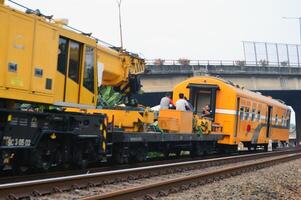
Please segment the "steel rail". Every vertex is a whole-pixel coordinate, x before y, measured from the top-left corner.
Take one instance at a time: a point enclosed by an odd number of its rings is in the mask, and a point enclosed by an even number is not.
[[[296,159],[301,158],[301,153],[296,153],[294,154],[284,155],[282,156],[262,161],[257,161],[250,163],[244,164],[240,164],[236,166],[226,167],[220,169],[216,169],[206,172],[194,175],[186,176],[181,177],[153,183],[151,184],[139,186],[121,190],[108,193],[100,194],[80,199],[83,200],[96,200],[100,199],[104,200],[108,199],[112,200],[135,199],[152,199],[167,195],[188,189],[194,187],[208,183],[228,177],[241,174],[247,172],[271,166],[282,162]]]
[[[261,153],[243,155],[226,157],[211,159],[192,161],[151,166],[127,169],[118,170],[78,175],[54,178],[30,181],[5,184],[0,185],[0,198],[7,198],[14,199],[25,198],[31,196],[37,196],[59,192],[69,191],[74,189],[78,189],[98,186],[110,183],[115,183],[117,182],[162,175],[203,168],[244,161],[268,157],[273,156],[277,156],[296,152],[300,152],[299,148],[298,150],[291,150]]]
[[[211,154],[192,158],[188,155],[179,157],[171,157],[167,159],[158,158],[150,159],[146,161],[140,163],[120,164],[116,164],[102,163],[102,165],[91,167],[84,169],[67,169],[65,170],[61,169],[57,169],[57,171],[42,172],[34,172],[26,174],[17,175],[13,175],[8,173],[4,174],[0,174],[0,185],[4,184],[29,181],[61,177],[64,176],[68,176],[99,172],[116,170],[125,169],[135,168],[148,166],[163,165],[163,164],[176,163],[190,161],[194,160],[194,161],[207,159],[218,158],[229,156],[245,155],[253,153],[259,153],[263,151],[244,151],[234,154],[227,155],[223,154]],[[286,148],[282,150],[289,150],[293,148]]]

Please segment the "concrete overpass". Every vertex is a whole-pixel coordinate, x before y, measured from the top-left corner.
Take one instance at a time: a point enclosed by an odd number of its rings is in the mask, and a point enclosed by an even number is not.
[[[141,77],[141,81],[143,86],[143,90],[149,94],[145,94],[147,100],[156,99],[158,100],[166,91],[171,91],[176,84],[192,76],[205,75],[218,76],[233,82],[251,90],[260,91],[262,94],[271,96],[274,98],[283,100],[288,105],[292,106],[296,114],[296,123],[297,137],[298,141],[301,141],[301,67],[297,66],[284,66],[276,65],[272,66],[268,65],[246,65],[242,63],[232,62],[224,62],[222,61],[213,63],[208,61],[206,64],[198,62],[182,64],[173,61],[173,63],[155,64],[149,61],[145,72]],[[153,104],[157,104],[160,102],[156,102]]]

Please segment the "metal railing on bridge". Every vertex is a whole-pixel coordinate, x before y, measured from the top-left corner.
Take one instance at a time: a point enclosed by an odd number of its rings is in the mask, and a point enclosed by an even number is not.
[[[168,66],[175,65],[179,66],[183,65],[183,66],[187,65],[194,66],[239,66],[244,67],[244,66],[265,67],[290,67],[297,68],[301,67],[301,63],[293,63],[285,61],[281,62],[272,62],[264,60],[254,61],[246,61],[248,62],[241,60],[200,60],[180,59],[147,59],[146,62],[147,65],[162,66]]]

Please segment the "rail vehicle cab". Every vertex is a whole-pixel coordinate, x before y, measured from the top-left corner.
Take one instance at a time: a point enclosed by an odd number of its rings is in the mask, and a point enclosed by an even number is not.
[[[214,121],[215,116],[216,102],[216,94],[219,89],[219,85],[201,84],[196,84],[192,83],[187,86],[189,90],[189,100],[192,104],[194,108],[194,112],[197,116],[201,117],[205,117]],[[204,113],[204,109],[206,108],[206,105],[209,109],[209,113]]]
[[[216,107],[216,99],[217,93],[219,89],[219,86],[215,84],[202,84],[190,83],[187,87],[189,90],[189,100],[193,106],[194,108],[194,129],[196,132],[200,132],[204,134],[208,134],[212,132],[218,132],[222,131],[222,127],[217,123],[215,123]]]

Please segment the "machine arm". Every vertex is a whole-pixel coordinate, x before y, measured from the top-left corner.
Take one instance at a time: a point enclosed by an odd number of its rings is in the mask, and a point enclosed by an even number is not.
[[[101,79],[101,86],[111,86],[121,93],[126,95],[135,94],[140,90],[141,86],[139,78],[136,76],[144,72],[145,66],[144,60],[134,54],[128,52],[122,49],[116,48],[109,48],[98,45],[97,58],[99,75],[99,79]]]

